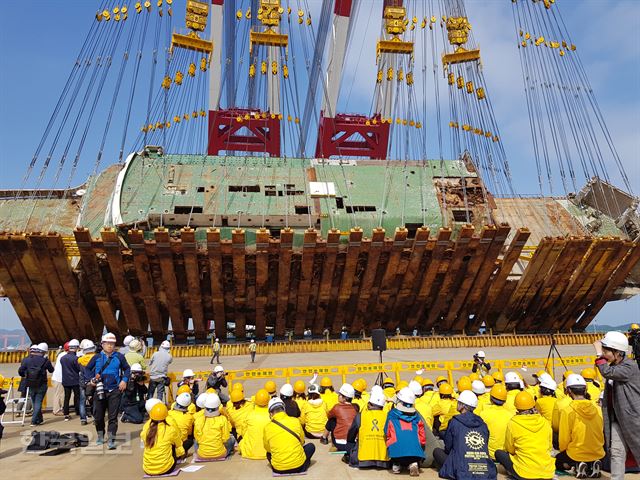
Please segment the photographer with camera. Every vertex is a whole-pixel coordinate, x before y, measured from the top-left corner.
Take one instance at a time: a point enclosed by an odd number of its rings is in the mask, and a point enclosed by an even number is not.
[[[221,365],[217,365],[207,379],[206,385],[207,389],[212,388],[216,391],[224,406],[229,400],[229,396],[225,393],[222,392],[222,388],[227,388],[228,386],[226,378],[227,373],[226,373]]]
[[[94,395],[94,416],[97,435],[97,445],[104,445],[105,423],[105,413],[108,413],[108,428],[109,434],[108,447],[111,451],[116,448],[115,442],[118,426],[118,415],[122,393],[126,389],[130,374],[130,368],[124,356],[120,353],[115,351],[116,338],[113,333],[107,333],[101,338],[102,351],[91,359],[87,365],[86,370],[92,379],[91,384],[95,386]]]
[[[485,361],[485,352],[481,350],[473,355],[474,363],[472,369],[472,373],[477,373],[479,376],[481,378],[489,374],[491,367],[490,363]]]
[[[147,394],[146,377],[144,373],[143,368],[140,364],[136,363],[131,366],[131,377],[128,382],[126,389],[123,395],[122,404],[122,409],[123,413],[121,418],[122,422],[127,423],[141,424],[144,420],[145,406],[145,399]]]

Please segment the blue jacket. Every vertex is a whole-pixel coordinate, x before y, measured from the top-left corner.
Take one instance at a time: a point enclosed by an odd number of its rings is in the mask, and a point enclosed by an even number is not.
[[[462,480],[479,479],[497,479],[496,466],[489,456],[488,449],[489,432],[486,423],[477,415],[471,412],[454,416],[449,423],[444,437],[445,447],[445,452],[449,455],[438,473],[441,478]]]
[[[127,382],[130,376],[130,368],[124,356],[118,352],[113,352],[111,355],[113,358],[107,367],[101,374],[101,379],[104,385],[105,391],[110,392],[118,388],[118,384],[122,381]],[[85,372],[89,372],[88,379],[94,378],[102,369],[109,359],[103,351],[98,354],[94,355],[87,365]]]
[[[395,407],[389,412],[385,426],[385,434],[389,457],[391,458],[414,457],[425,459],[424,448],[426,442],[425,423],[421,416],[417,412],[411,413],[402,412]]]
[[[78,386],[79,384],[80,365],[78,363],[78,359],[75,352],[70,351],[60,359],[60,363],[62,372],[62,385],[67,387]]]

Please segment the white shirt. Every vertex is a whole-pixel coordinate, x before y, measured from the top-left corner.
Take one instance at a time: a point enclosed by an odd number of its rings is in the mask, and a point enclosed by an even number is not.
[[[52,375],[52,381],[55,381],[59,383],[62,383],[62,372],[60,360],[68,352],[62,351],[57,357],[54,368],[54,371]]]

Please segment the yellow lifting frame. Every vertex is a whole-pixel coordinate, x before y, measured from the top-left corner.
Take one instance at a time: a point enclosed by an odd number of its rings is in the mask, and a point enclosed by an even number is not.
[[[209,55],[212,53],[214,46],[212,41],[202,39],[193,33],[185,35],[183,34],[173,33],[172,38],[170,52],[173,52],[174,47],[183,48],[205,53]]]
[[[272,29],[268,29],[263,32],[254,31],[250,31],[250,55],[253,51],[254,44],[269,46],[283,47],[288,50],[288,41],[289,39],[287,34],[283,34],[277,33]]]
[[[459,47],[455,52],[451,53],[446,53],[442,55],[443,66],[454,64],[463,63],[473,61],[480,61],[480,49],[469,50]]]

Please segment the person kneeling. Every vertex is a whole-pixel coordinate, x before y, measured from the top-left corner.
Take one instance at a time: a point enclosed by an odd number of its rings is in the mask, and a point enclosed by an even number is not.
[[[310,461],[315,451],[315,445],[311,443],[304,445],[304,433],[298,419],[286,415],[284,402],[279,398],[274,398],[269,401],[268,407],[271,420],[264,428],[263,443],[273,472],[281,474],[301,473],[307,471],[310,465]]]
[[[387,419],[387,413],[384,409],[386,397],[379,386],[379,390],[372,390],[368,403],[362,411],[357,414],[347,434],[347,445],[352,445],[349,451],[344,455],[343,460],[353,468],[388,468],[389,460],[386,444],[386,439],[383,427]]]
[[[141,433],[140,438],[144,444],[143,461],[143,470],[146,475],[164,475],[173,471],[179,458],[185,455],[179,430],[175,425],[167,423],[168,410],[165,404],[161,403],[157,403],[149,410],[150,421],[145,424]]]
[[[384,430],[388,452],[392,465],[393,474],[399,474],[403,466],[409,468],[410,476],[418,476],[420,472],[419,465],[425,458],[424,451],[426,441],[425,422],[415,409],[415,394],[406,386],[397,393],[395,405],[388,414]]]
[[[224,458],[232,453],[235,443],[235,439],[231,434],[231,426],[226,416],[220,414],[220,409],[221,401],[217,394],[213,393],[208,393],[205,402],[204,415],[199,417],[195,423],[194,428],[194,437],[198,446],[196,454],[203,459],[217,459]]]
[[[453,416],[444,435],[445,449],[438,448],[433,451],[436,464],[439,468],[439,474],[440,478],[457,479],[493,479],[497,477],[496,466],[490,458],[488,449],[489,433],[487,425],[474,411],[478,404],[478,399],[474,393],[468,390],[460,393],[458,398],[457,411],[459,415]]]

